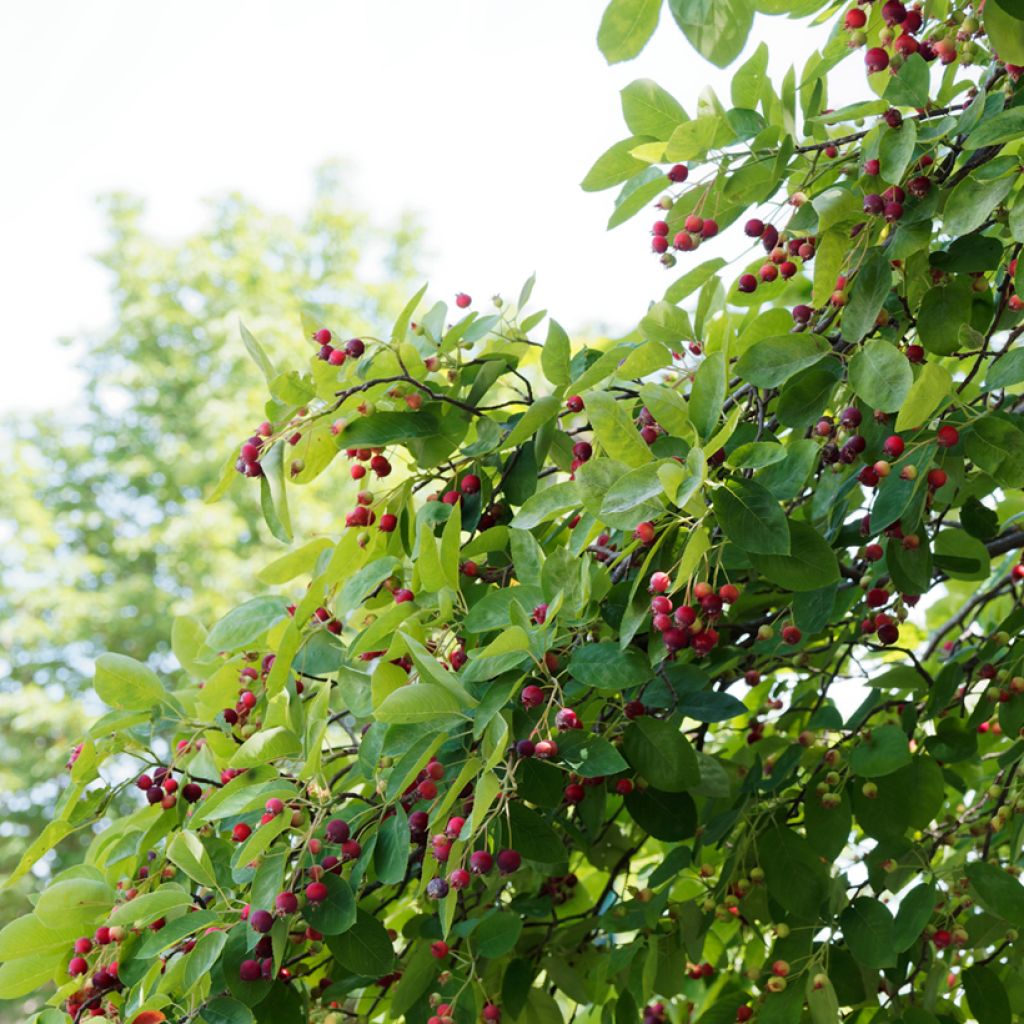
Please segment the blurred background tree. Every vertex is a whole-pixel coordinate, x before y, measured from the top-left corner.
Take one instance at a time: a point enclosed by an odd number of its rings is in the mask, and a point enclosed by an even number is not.
[[[144,202],[123,193],[103,198],[110,243],[98,259],[111,275],[112,328],[70,341],[83,380],[81,399],[72,407],[2,422],[9,468],[0,497],[0,875],[11,871],[31,837],[41,832],[61,786],[63,767],[92,710],[81,698],[91,681],[93,657],[104,650],[119,651],[169,671],[171,619],[187,611],[209,625],[251,589],[253,573],[284,547],[268,535],[248,481],[233,480],[228,501],[203,505],[227,458],[263,418],[265,383],[239,340],[242,318],[272,356],[304,345],[300,307],[343,336],[357,335],[394,318],[417,281],[420,228],[408,213],[386,227],[370,223],[346,189],[343,168],[332,164],[319,170],[309,208],[296,218],[269,211],[236,194],[211,202],[206,226],[186,237],[162,240],[147,233]],[[337,524],[332,495],[312,485],[293,514],[304,532]],[[0,925],[23,910],[23,899],[34,883],[28,877],[0,911]],[[58,855],[71,864],[80,854],[70,839]]]

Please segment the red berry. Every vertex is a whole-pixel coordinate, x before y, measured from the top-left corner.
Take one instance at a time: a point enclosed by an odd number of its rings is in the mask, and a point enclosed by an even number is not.
[[[70,961],[68,965],[68,973],[72,976],[80,976],[86,974],[89,968],[88,963],[84,957],[80,956],[75,956]]]
[[[753,274],[747,273],[740,276],[737,285],[739,291],[745,293],[751,293],[755,291],[757,287],[757,279]]]
[[[460,484],[460,488],[463,494],[470,495],[478,493],[481,486],[481,482],[479,476],[472,474],[467,474],[462,480]]]
[[[240,843],[245,841],[251,835],[252,829],[248,824],[242,823],[237,823],[232,830],[232,837],[233,841]]]
[[[500,851],[497,856],[497,863],[499,870],[502,874],[507,874],[515,872],[521,866],[522,858],[519,852],[513,849],[506,849]]]
[[[636,528],[633,535],[644,544],[649,545],[655,540],[656,534],[655,529],[653,524],[649,522],[642,522]]]
[[[905,448],[905,443],[899,435],[892,435],[887,438],[883,444],[883,450],[890,456],[897,459],[903,452]]]
[[[273,917],[268,911],[260,909],[251,913],[249,917],[249,923],[253,930],[259,933],[264,934],[269,932],[273,925]]]
[[[867,50],[865,54],[865,64],[869,73],[875,73],[883,71],[889,66],[889,57],[886,51],[878,46]]]
[[[682,183],[686,181],[688,177],[688,168],[682,164],[676,164],[666,173],[669,180],[675,183]]]
[[[469,872],[464,869],[455,869],[448,875],[448,881],[451,887],[456,890],[460,890],[465,888],[470,884],[471,878]]]
[[[946,425],[939,428],[936,437],[937,443],[943,447],[950,448],[956,445],[959,440],[959,434],[956,428]]]
[[[470,869],[473,874],[482,875],[488,874],[492,869],[494,864],[494,860],[492,856],[488,851],[482,850],[477,850],[472,853],[470,857]]]
[[[762,220],[754,218],[746,222],[744,229],[745,234],[749,237],[754,238],[760,238],[765,229],[765,225]]]
[[[291,914],[296,912],[298,908],[298,900],[295,894],[289,891],[279,893],[275,900],[275,906],[278,911],[283,914]]]
[[[332,332],[326,328],[322,328],[313,335],[315,341],[322,345],[329,344],[332,339]]]
[[[800,642],[802,638],[802,632],[794,625],[788,625],[783,628],[781,633],[783,641],[787,644],[794,645]]]
[[[584,402],[581,396],[577,395],[569,397],[566,402],[566,406],[569,411],[573,413],[580,413],[584,408]]]
[[[432,956],[437,959],[442,959],[448,955],[449,951],[449,946],[444,940],[437,940],[431,944],[430,949]]]
[[[460,292],[456,295],[455,300],[456,306],[461,309],[467,308],[471,303],[472,299],[468,294]]]
[[[305,892],[307,899],[314,903],[319,903],[326,899],[328,895],[328,888],[323,882],[315,881],[307,885]]]
[[[239,975],[241,980],[249,982],[260,980],[262,974],[261,965],[257,960],[251,959],[246,959],[241,962],[239,969]]]
[[[866,13],[856,7],[845,14],[845,27],[850,30],[856,30],[864,27],[866,23],[867,19]]]
[[[530,684],[523,688],[520,695],[521,702],[525,708],[532,708],[541,705],[545,699],[543,690],[538,686],[534,684]]]
[[[946,472],[940,468],[935,468],[929,471],[927,479],[929,487],[933,489],[938,489],[945,485],[948,479]]]
[[[353,358],[357,358],[363,354],[365,350],[365,346],[362,340],[358,338],[353,338],[345,343],[345,352]]]
[[[697,215],[691,214],[685,218],[684,225],[686,231],[692,234],[697,234],[701,233],[704,225],[703,219]]]

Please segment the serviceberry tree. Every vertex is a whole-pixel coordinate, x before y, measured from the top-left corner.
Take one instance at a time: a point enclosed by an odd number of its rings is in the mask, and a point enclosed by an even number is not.
[[[247,334],[271,394],[225,471],[248,478],[274,535],[289,537],[288,503],[325,471],[349,476],[337,534],[309,539],[259,573],[266,590],[210,626],[180,618],[171,637],[183,674],[169,689],[145,665],[114,652],[97,659],[95,691],[111,708],[69,758],[71,785],[22,870],[74,828],[96,827],[85,863],[54,878],[29,914],[0,933],[0,994],[19,996],[53,979],[59,986],[39,1024],[97,1017],[129,1022],[613,1022],[1006,1024],[1024,1013],[1021,976],[1024,675],[1021,625],[1024,358],[1017,259],[1024,237],[1017,66],[1024,63],[1024,13],[1016,2],[831,5],[802,0],[669,0],[671,14],[700,54],[723,67],[739,55],[757,10],[834,20],[830,43],[774,87],[763,45],[733,75],[731,106],[705,91],[692,118],[665,90],[641,80],[622,91],[628,131],[586,175],[585,188],[620,187],[611,227],[654,205],[653,250],[668,267],[721,233],[745,251],[739,267],[716,258],[687,270],[622,341],[589,347],[528,306],[532,285],[486,314],[465,292],[425,309],[421,290],[388,332],[351,339],[340,323],[307,323],[309,363],[286,371]],[[658,23],[659,0],[612,0],[597,36],[609,61],[636,56]],[[827,110],[827,73],[843,59],[864,59],[868,100]],[[138,787],[138,810],[111,822],[102,817],[110,795]],[[86,792],[95,810],[74,816]]]

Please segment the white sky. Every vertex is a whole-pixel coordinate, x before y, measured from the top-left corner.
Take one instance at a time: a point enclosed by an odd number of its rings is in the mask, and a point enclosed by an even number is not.
[[[595,322],[628,329],[673,278],[650,255],[646,215],[608,234],[604,229],[615,191],[585,195],[577,185],[598,153],[625,134],[617,91],[634,78],[653,77],[692,112],[699,89],[711,83],[728,102],[728,76],[697,58],[665,13],[657,35],[638,60],[609,69],[595,46],[603,0],[245,0],[183,0],[168,6],[129,0],[5,4],[0,12],[0,89],[6,157],[0,167],[0,281],[4,314],[0,409],[43,408],[73,399],[76,382],[55,339],[108,321],[105,274],[89,260],[104,242],[94,196],[111,188],[126,188],[149,200],[151,228],[164,235],[188,231],[203,222],[202,199],[235,188],[278,210],[300,211],[309,195],[312,167],[333,156],[352,162],[356,193],[378,220],[405,206],[421,212],[427,227],[431,292],[441,298],[463,289],[481,300],[498,291],[512,296],[531,271],[539,272],[533,300],[569,326]],[[776,82],[794,55],[800,66],[823,37],[788,21],[758,17],[753,36],[770,44]]]

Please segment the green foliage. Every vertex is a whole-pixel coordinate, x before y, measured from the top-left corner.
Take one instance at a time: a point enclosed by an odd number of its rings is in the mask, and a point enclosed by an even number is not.
[[[231,457],[273,537],[307,534],[289,523],[313,477],[347,479],[345,524],[254,573],[266,589],[228,611],[179,621],[172,642],[183,671],[165,681],[130,649],[97,660],[96,691],[114,709],[92,729],[70,766],[69,796],[26,859],[26,868],[77,827],[96,826],[83,863],[55,875],[29,914],[0,932],[0,995],[20,996],[53,979],[60,1018],[107,1001],[124,1020],[149,1010],[204,1021],[512,1021],[903,1022],[1009,1022],[1024,1011],[1021,977],[1024,678],[1021,667],[1022,495],[1020,234],[1016,75],[989,52],[972,11],[953,4],[930,10],[897,48],[861,103],[827,112],[828,72],[861,44],[891,46],[880,4],[865,10],[864,39],[843,29],[775,88],[759,47],[736,75],[731,110],[707,91],[692,113],[645,79],[623,90],[626,131],[583,179],[591,191],[622,185],[612,227],[659,195],[666,266],[737,223],[758,254],[728,282],[720,258],[687,270],[622,341],[586,344],[528,307],[533,284],[489,314],[411,299],[392,329],[317,340],[294,365],[255,328],[244,343],[271,390]],[[670,16],[701,55],[724,67],[743,51],[754,13],[833,16],[818,0],[671,1]],[[613,0],[601,23],[599,46],[613,62],[637,54],[656,27],[661,5]],[[89,954],[91,971],[117,957],[119,982],[102,994],[66,976],[73,941],[109,925],[122,930]],[[984,24],[1009,46],[1022,22],[1009,3],[987,3]],[[131,785],[126,761],[145,774],[136,808],[112,818],[106,801]],[[302,330],[337,329],[328,310]]]

